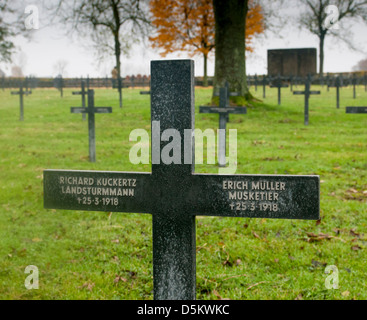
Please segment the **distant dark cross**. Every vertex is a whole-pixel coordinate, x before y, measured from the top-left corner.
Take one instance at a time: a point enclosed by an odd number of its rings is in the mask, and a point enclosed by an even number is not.
[[[303,95],[305,96],[304,111],[304,124],[307,125],[309,124],[309,101],[310,95],[317,95],[322,93],[319,91],[312,91],[310,90],[311,84],[311,80],[310,76],[308,76],[305,82],[305,90],[303,91],[293,91],[293,94],[296,95]]]
[[[364,80],[365,92],[367,92],[367,73],[365,73],[364,76]]]
[[[329,92],[330,78],[329,73],[327,73],[326,80],[327,91]]]
[[[333,84],[332,85],[330,84],[329,83],[328,88],[331,87],[335,87],[336,89],[336,106],[339,110],[340,106],[340,88],[346,86],[343,83],[343,82],[339,75],[335,80]]]
[[[280,75],[279,74],[275,81],[272,85],[269,86],[272,88],[278,88],[278,105],[282,104],[281,103],[281,88],[288,87],[288,84],[284,84],[281,79]]]
[[[267,82],[267,78],[265,74],[262,79],[263,93],[263,98],[266,98],[266,87],[268,80]]]
[[[151,93],[150,89],[149,91],[140,91],[140,94],[143,95],[150,95]]]
[[[322,88],[324,87],[324,77],[322,73],[319,78],[319,81]]]
[[[91,89],[90,88],[90,82],[89,75],[87,75],[86,83],[87,87],[87,90]]]
[[[255,88],[255,92],[257,92],[258,81],[257,74],[255,74],[254,80]]]
[[[3,74],[2,79],[2,89],[4,92],[5,88],[5,77]]]
[[[289,79],[290,85],[290,90],[292,93],[293,89],[293,85],[294,77],[292,74]]]
[[[230,90],[229,82],[227,81],[225,81],[224,87],[226,88],[227,102],[226,102],[228,107],[229,105],[231,95],[232,96],[240,96],[240,93],[231,91]],[[215,92],[214,95],[215,96],[219,97],[220,96],[220,92]],[[227,113],[226,117],[226,121],[229,122],[229,113]]]
[[[95,113],[112,113],[112,107],[94,107],[94,90],[88,90],[88,104],[87,108],[83,107],[71,107],[71,113],[84,113],[88,114],[88,122],[89,144],[89,156],[90,162],[96,162],[96,155],[95,132]]]
[[[23,96],[26,95],[26,96],[32,93],[32,91],[24,90],[22,84],[19,89],[19,91],[12,91],[11,94],[14,95],[19,95],[20,99],[20,115],[19,120],[22,121],[24,120],[24,100]]]
[[[219,114],[219,124],[218,151],[218,164],[221,168],[226,166],[226,124],[228,120],[229,113],[236,114],[247,114],[247,107],[229,107],[228,91],[228,87],[224,87],[220,88],[219,99],[219,106],[199,106],[199,113],[215,113]]]
[[[86,101],[85,97],[88,95],[88,91],[86,90],[85,89],[85,83],[82,79],[81,84],[81,91],[75,91],[71,93],[74,95],[81,95],[82,101],[82,107],[85,108],[86,108]],[[86,113],[82,113],[82,120],[86,120]]]
[[[346,107],[346,113],[351,114],[367,114],[367,106],[350,106]]]
[[[356,89],[357,79],[356,74],[354,74],[352,79],[351,80],[353,87],[353,99],[356,99]]]
[[[320,190],[319,176],[273,175],[230,175],[194,174],[194,117],[195,113],[194,96],[194,63],[189,60],[175,60],[171,61],[151,61],[151,80],[152,161],[152,173],[63,170],[44,170],[44,208],[109,212],[148,213],[152,214],[154,298],[160,300],[193,300],[196,296],[196,240],[195,215],[208,216],[295,219],[319,220]],[[170,142],[169,135],[173,138]]]

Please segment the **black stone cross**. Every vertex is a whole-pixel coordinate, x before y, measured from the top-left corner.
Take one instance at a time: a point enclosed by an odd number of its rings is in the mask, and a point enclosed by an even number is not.
[[[85,91],[85,83],[82,79],[81,84],[81,91],[73,91],[72,94],[75,95],[81,95],[82,99],[82,107],[85,108],[86,106],[85,99],[86,101],[85,97],[88,93],[86,89]],[[82,120],[86,120],[86,113],[82,113]]]
[[[359,114],[367,114],[367,106],[350,106],[346,107],[346,113]]]
[[[149,91],[140,91],[140,94],[143,95],[150,95],[151,93],[150,89]]]
[[[310,90],[311,84],[311,80],[310,76],[308,76],[305,82],[305,90],[303,91],[293,91],[293,94],[296,95],[303,95],[305,96],[304,113],[304,124],[307,125],[309,124],[309,101],[310,95],[317,95],[322,93],[319,91],[312,91]]]
[[[11,94],[14,95],[19,95],[20,99],[20,116],[19,120],[22,121],[24,120],[24,100],[23,96],[26,95],[26,96],[32,93],[32,91],[24,90],[22,84],[19,89],[19,91],[12,91]]]
[[[91,89],[87,91],[88,95],[88,108],[82,107],[71,107],[71,113],[84,113],[88,114],[88,121],[89,143],[89,158],[90,162],[96,162],[96,154],[95,131],[95,113],[112,113],[112,107],[94,107],[94,90]]]
[[[353,99],[356,99],[356,89],[357,79],[356,74],[353,74],[353,76],[351,80],[353,87]]]
[[[319,176],[269,175],[230,175],[194,174],[194,117],[195,113],[194,96],[194,64],[192,60],[151,61],[151,73],[152,169],[152,173],[61,170],[44,170],[44,208],[94,211],[152,213],[153,231],[153,267],[154,299],[191,300],[196,298],[196,246],[195,215],[212,216],[293,219],[319,219]]]
[[[220,132],[219,130],[218,147],[218,164],[221,168],[226,166],[226,124],[228,120],[229,113],[236,114],[247,114],[247,107],[230,107],[229,105],[228,84],[226,87],[220,88],[219,99],[219,106],[199,106],[199,113],[215,113],[219,114],[219,126]]]
[[[270,84],[270,88],[278,88],[278,105],[282,104],[281,103],[281,88],[284,87],[288,87],[288,84],[284,84],[281,79],[280,75],[279,74],[275,81],[271,86]]]
[[[339,110],[340,104],[340,87],[344,87],[347,85],[344,85],[342,80],[339,75],[335,80],[333,84],[328,84],[328,87],[335,87],[336,89],[336,106]]]

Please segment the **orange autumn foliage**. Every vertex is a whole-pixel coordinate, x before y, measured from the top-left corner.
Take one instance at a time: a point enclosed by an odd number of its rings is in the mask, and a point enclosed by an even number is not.
[[[164,50],[161,54],[163,57],[172,52],[179,51],[190,51],[193,55],[201,53],[206,57],[215,46],[215,21],[212,0],[150,0],[150,9],[152,16],[152,24],[156,29],[157,35],[149,38],[152,43],[153,48],[163,48]],[[253,0],[249,0],[249,9],[246,20],[246,50],[253,51],[251,44],[252,39],[258,34],[264,32],[264,22],[261,5],[255,4]]]

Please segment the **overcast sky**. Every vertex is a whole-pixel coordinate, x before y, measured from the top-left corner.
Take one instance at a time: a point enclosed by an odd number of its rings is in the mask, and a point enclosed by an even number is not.
[[[14,58],[14,64],[24,64],[23,72],[26,76],[31,74],[40,77],[54,76],[58,73],[54,66],[59,59],[68,61],[64,77],[78,77],[90,75],[90,77],[111,76],[111,71],[115,64],[113,56],[98,66],[92,50],[80,45],[80,39],[72,39],[64,33],[65,28],[59,25],[45,27],[42,22],[46,20],[40,7],[39,13],[40,17],[40,29],[32,31],[34,35],[30,41],[18,37],[15,41],[20,51]],[[247,74],[263,74],[267,72],[267,49],[288,48],[315,47],[318,53],[318,38],[305,30],[301,30],[296,26],[287,26],[277,35],[262,36],[254,42],[255,51],[247,56]],[[352,51],[343,42],[330,37],[326,39],[325,52],[325,59],[324,72],[346,72],[351,71],[353,66],[359,61],[367,57],[367,27],[361,23],[354,23],[347,30],[354,39],[355,44],[359,51]],[[130,57],[122,56],[122,76],[137,74],[150,74],[150,60],[162,59],[158,51],[150,48],[148,43],[147,47],[143,45],[135,46],[130,53]],[[195,56],[195,76],[203,76],[203,62],[201,56]],[[169,54],[165,59],[184,59],[191,58],[188,53]],[[214,75],[214,58],[212,54],[208,66],[208,75]],[[0,68],[9,76],[11,65],[0,64]]]

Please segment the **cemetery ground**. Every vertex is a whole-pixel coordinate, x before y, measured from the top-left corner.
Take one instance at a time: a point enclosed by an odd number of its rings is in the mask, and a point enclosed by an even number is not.
[[[367,116],[363,114],[345,114],[345,106],[367,106],[367,93],[361,85],[357,89],[357,99],[353,99],[352,86],[341,89],[341,108],[336,108],[335,89],[312,85],[312,90],[321,90],[321,96],[311,96],[309,125],[305,127],[303,115],[304,96],[294,96],[288,88],[282,88],[282,105],[277,106],[277,89],[267,89],[267,98],[248,107],[247,115],[231,115],[226,129],[237,129],[238,149],[237,174],[320,174],[321,186],[320,221],[208,217],[196,217],[196,237],[197,299],[367,299]],[[139,94],[141,88],[123,90],[123,109],[118,108],[118,92],[111,89],[95,89],[95,105],[113,106],[113,114],[96,115],[96,144],[97,162],[88,162],[88,142],[87,121],[82,121],[82,115],[70,114],[70,106],[81,106],[81,97],[71,95],[74,89],[65,89],[63,99],[56,89],[37,89],[24,99],[24,122],[19,122],[19,97],[10,95],[10,90],[0,91],[0,169],[0,299],[153,299],[152,258],[152,223],[150,214],[87,212],[43,209],[43,180],[42,173],[44,169],[62,169],[151,172],[151,165],[132,165],[129,160],[129,151],[136,141],[129,141],[129,133],[138,127],[150,131],[150,96]],[[195,107],[195,129],[218,129],[218,118],[217,114],[199,114],[199,105],[209,104],[212,88],[196,88]],[[27,290],[23,284],[27,275],[23,272],[28,265],[36,265],[39,271],[39,289]],[[338,268],[339,289],[325,288],[325,268],[332,264]],[[218,173],[218,165],[206,164],[206,149],[204,144],[204,164],[194,167],[197,173]],[[251,88],[253,94],[262,100],[262,89],[259,85],[257,92]],[[299,86],[293,90],[303,90],[304,86]]]

